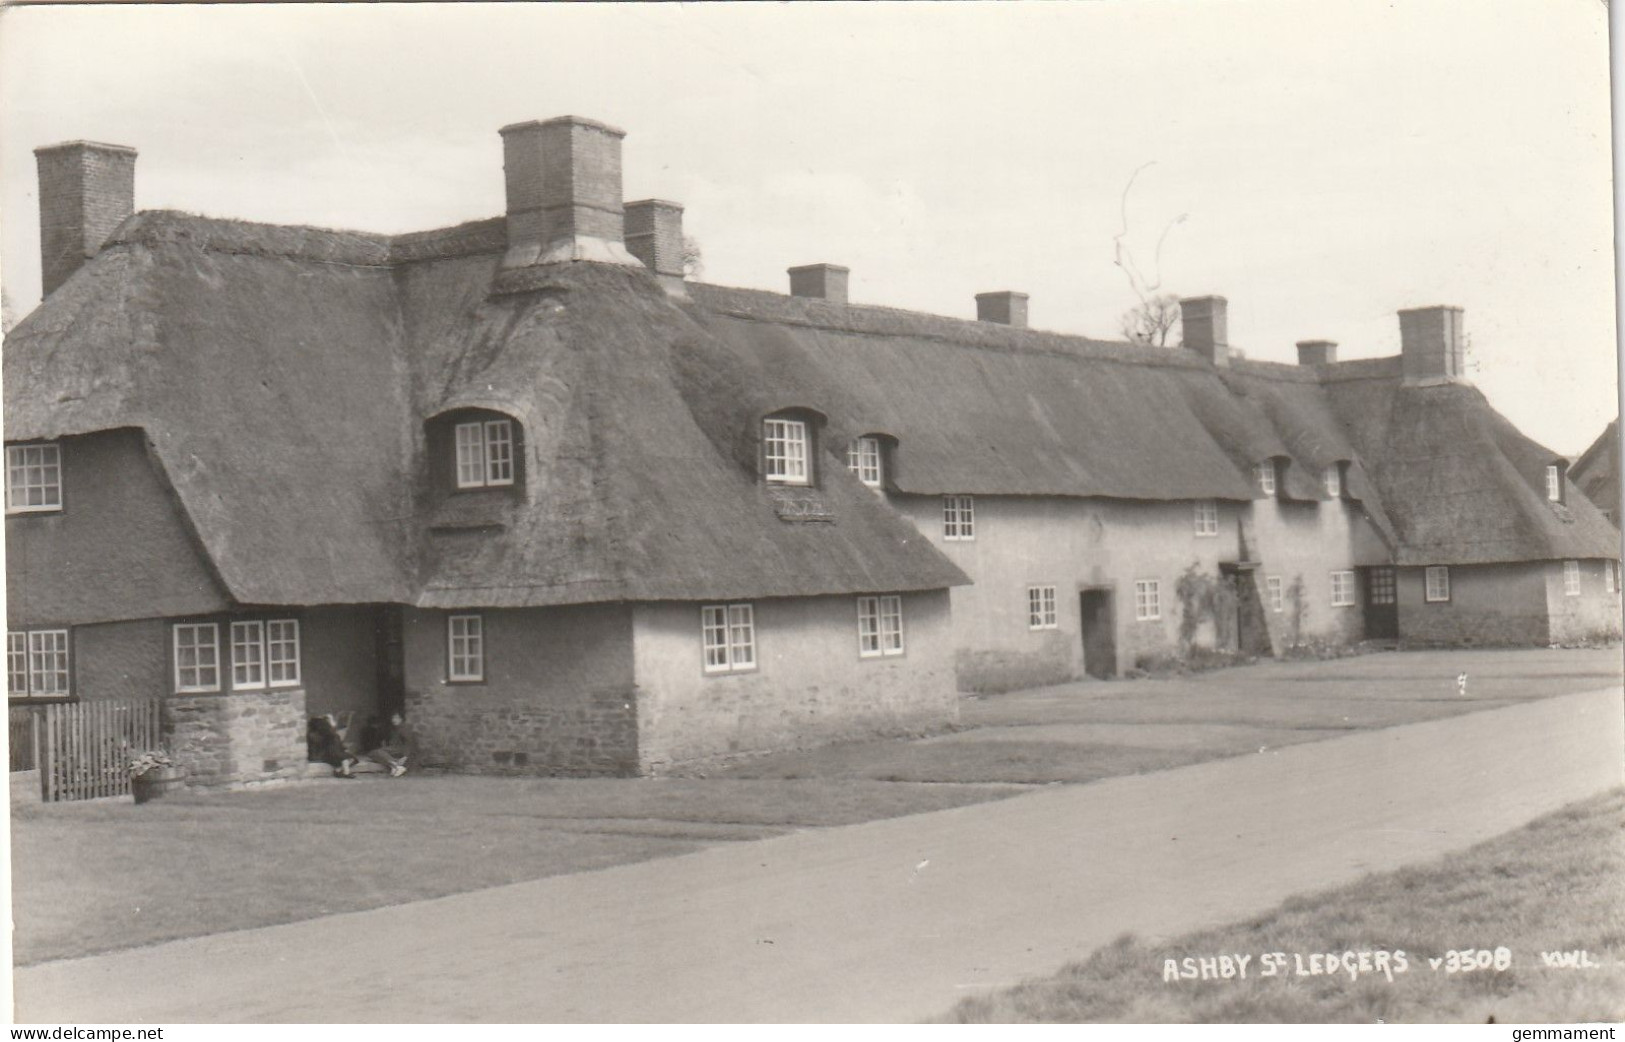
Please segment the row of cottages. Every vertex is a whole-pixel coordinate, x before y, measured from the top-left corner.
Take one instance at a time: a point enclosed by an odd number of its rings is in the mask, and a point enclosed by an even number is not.
[[[1570,472],[1571,481],[1618,528],[1625,517],[1622,500],[1619,423],[1617,417],[1574,462]]]
[[[297,773],[307,714],[407,710],[425,761],[468,769],[633,774],[731,753],[939,727],[955,719],[958,689],[995,690],[1121,671],[1201,645],[1263,654],[1314,641],[1541,642],[1618,632],[1617,533],[1565,479],[1563,461],[1520,435],[1463,379],[1459,310],[1402,311],[1402,357],[1338,363],[1332,343],[1304,342],[1298,367],[1247,361],[1229,349],[1223,297],[1184,301],[1184,351],[1030,331],[1021,293],[981,294],[974,322],[847,303],[845,268],[824,264],[791,269],[789,296],[684,282],[680,205],[621,201],[620,130],[570,116],[503,128],[507,214],[456,227],[397,237],[134,211],[134,150],[80,141],[38,150],[46,298],[4,344],[9,685],[15,702],[162,696],[170,742],[200,781],[235,782]]]

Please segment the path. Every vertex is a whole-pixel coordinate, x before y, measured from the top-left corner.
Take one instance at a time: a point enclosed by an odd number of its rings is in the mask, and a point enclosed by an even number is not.
[[[1162,937],[1255,914],[1289,896],[1451,851],[1519,826],[1535,816],[1620,783],[1625,743],[1620,691],[1575,695],[1084,786],[1058,786],[995,803],[714,848],[691,855],[542,880],[418,903],[25,968],[14,977],[21,1022],[396,1021],[574,1022],[883,1021],[920,1019],[943,1012],[960,996],[1054,970],[1125,931]]]

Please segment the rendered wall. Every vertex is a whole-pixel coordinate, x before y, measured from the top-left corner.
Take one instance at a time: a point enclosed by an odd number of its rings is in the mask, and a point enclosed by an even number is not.
[[[753,601],[758,668],[745,674],[705,674],[699,603],[639,604],[633,610],[634,651],[639,713],[639,760],[644,770],[653,774],[677,763],[728,754],[809,746],[839,740],[940,729],[958,718],[948,600],[945,590],[903,595],[904,655],[892,657],[859,658],[856,597],[838,596]]]
[[[486,679],[480,683],[453,683],[448,680],[447,617],[453,612],[409,610],[404,614],[405,692],[408,724],[422,763],[480,772],[576,775],[638,773],[638,758],[632,644],[632,609],[624,604],[536,609],[483,609]]]
[[[1621,603],[1617,581],[1614,593],[1608,593],[1604,560],[1580,560],[1581,592],[1577,595],[1569,595],[1566,590],[1562,561],[1546,562],[1543,569],[1550,622],[1549,640],[1553,643],[1587,643],[1618,639],[1621,635]]]
[[[309,608],[301,613],[302,668],[308,714],[351,713],[361,721],[378,710],[377,609],[368,606],[352,607]]]
[[[1401,643],[1408,646],[1542,645],[1550,640],[1547,588],[1548,562],[1522,562],[1509,564],[1450,566],[1450,601],[1430,603],[1425,600],[1425,567],[1405,567],[1397,569],[1398,624]]]
[[[1359,504],[1345,500],[1302,502],[1258,499],[1248,506],[1249,527],[1255,536],[1253,554],[1261,562],[1256,574],[1268,624],[1277,651],[1310,642],[1352,643],[1364,637],[1363,586],[1356,574],[1354,605],[1332,605],[1332,573],[1369,565],[1388,565],[1391,554],[1364,517]],[[1282,611],[1273,611],[1267,593],[1267,578],[1280,577],[1284,596]]]
[[[173,690],[169,664],[169,623],[161,619],[148,619],[73,627],[70,636],[73,695],[82,700],[159,698],[171,694]]]

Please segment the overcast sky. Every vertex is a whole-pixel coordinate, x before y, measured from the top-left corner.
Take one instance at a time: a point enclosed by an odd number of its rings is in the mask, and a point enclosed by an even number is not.
[[[0,15],[0,269],[15,311],[27,313],[40,297],[34,147],[80,137],[138,147],[137,206],[396,233],[496,215],[503,210],[500,125],[573,112],[625,128],[625,197],[677,199],[704,251],[705,281],[786,291],[786,267],[821,261],[850,265],[852,300],[973,318],[977,291],[1026,290],[1034,327],[1112,337],[1135,296],[1113,257],[1127,183],[1127,243],[1148,279],[1171,293],[1229,297],[1231,342],[1255,358],[1292,361],[1296,339],[1333,338],[1345,359],[1397,353],[1399,308],[1442,303],[1465,307],[1474,381],[1527,433],[1560,452],[1580,452],[1617,412],[1606,10],[1598,0],[1230,0],[1098,3],[847,5],[408,5],[11,8]]]

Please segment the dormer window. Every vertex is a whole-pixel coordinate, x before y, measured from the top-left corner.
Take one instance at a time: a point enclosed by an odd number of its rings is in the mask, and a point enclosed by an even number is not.
[[[1334,499],[1341,498],[1343,485],[1340,463],[1334,463],[1323,470],[1323,484],[1327,497]]]
[[[1564,466],[1555,463],[1545,466],[1545,481],[1546,497],[1550,502],[1559,503],[1564,502]]]
[[[8,480],[5,505],[7,514],[57,511],[62,509],[61,456],[60,446],[55,443],[6,446]]]
[[[847,457],[849,470],[853,472],[865,486],[876,489],[881,488],[883,481],[882,457],[880,440],[872,436],[864,436],[854,440],[849,447]]]
[[[769,483],[792,485],[810,485],[812,481],[810,462],[811,456],[807,422],[801,420],[777,418],[764,420],[764,476]]]
[[[1274,460],[1267,460],[1255,465],[1255,481],[1260,491],[1267,495],[1275,495],[1277,490],[1277,483],[1276,464]]]
[[[456,484],[459,489],[512,486],[514,482],[514,443],[512,421],[504,419],[460,423],[455,426]]]

